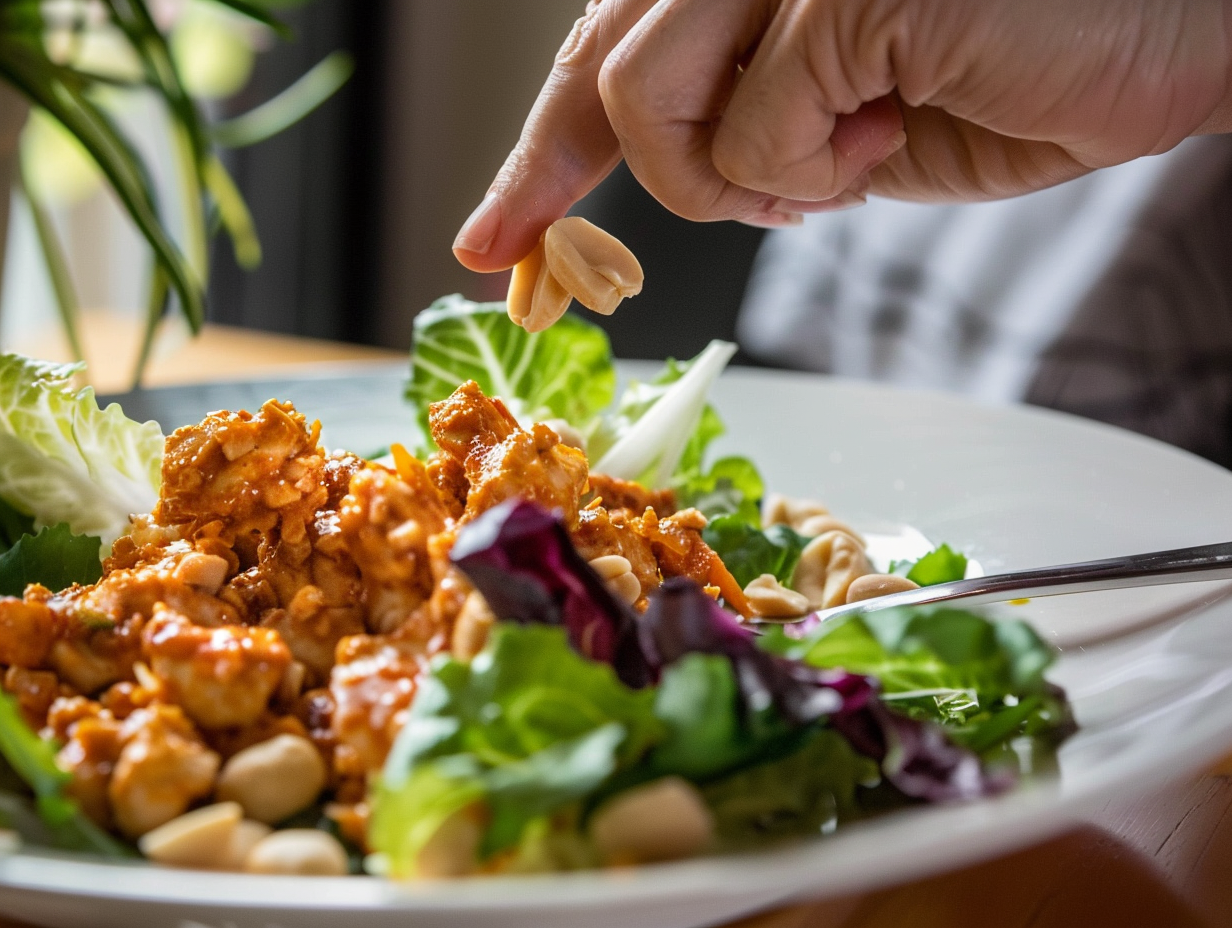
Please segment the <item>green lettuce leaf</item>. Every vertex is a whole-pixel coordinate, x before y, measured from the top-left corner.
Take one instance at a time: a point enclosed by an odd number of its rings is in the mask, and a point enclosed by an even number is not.
[[[70,381],[83,365],[57,365],[8,354],[0,356],[0,497],[21,514],[32,517],[36,529],[66,522],[74,534],[98,536],[106,549],[127,530],[129,514],[150,511],[157,501],[164,438],[156,422],[136,423],[126,418],[117,404],[100,411],[90,387],[74,391]]]
[[[902,575],[921,586],[929,586],[964,579],[968,562],[966,556],[951,549],[948,545],[944,543],[915,561],[895,561],[890,566],[890,572]]]
[[[739,512],[712,519],[702,532],[703,539],[717,553],[742,588],[762,574],[773,574],[782,584],[789,585],[801,553],[811,539],[797,533],[788,526],[777,524],[762,530],[751,524]]]
[[[101,541],[97,536],[74,535],[67,524],[61,523],[31,535],[24,535],[6,552],[0,556],[0,595],[20,597],[28,583],[38,583],[54,591],[59,591],[75,583],[88,584],[96,582],[102,575],[100,556]]]
[[[797,750],[780,758],[745,768],[702,789],[703,796],[715,817],[717,833],[728,844],[739,845],[780,836],[829,833],[840,823],[860,816],[856,787],[877,782],[880,772],[874,762],[857,754],[845,738],[830,729],[814,729],[806,743]]]
[[[1063,694],[1045,680],[1044,673],[1056,657],[1053,651],[1026,623],[1011,620],[991,621],[964,609],[940,608],[898,608],[828,621],[803,640],[793,641],[777,630],[763,637],[762,644],[773,651],[825,668],[837,668],[878,678],[887,706],[908,716],[940,722],[956,741],[984,755],[985,760],[1038,768],[1051,762],[1052,749],[1073,727]]]
[[[664,670],[655,703],[655,715],[667,725],[667,736],[649,755],[645,779],[673,773],[694,781],[706,781],[733,769],[757,756],[763,756],[783,746],[792,732],[770,707],[749,708],[740,700],[731,662],[726,656],[694,653],[685,656]]]
[[[32,799],[8,790],[0,792],[0,818],[30,842],[60,849],[93,853],[116,858],[136,856],[133,851],[100,829],[81,813],[74,801],[66,796],[64,791],[71,777],[56,764],[54,744],[42,739],[27,726],[13,696],[0,689],[0,755],[8,769],[33,795]],[[5,776],[6,786],[12,787],[13,777]]]
[[[486,648],[470,665],[450,659],[439,661],[422,685],[387,762],[374,798],[371,838],[374,848],[388,856],[392,873],[413,873],[417,854],[448,817],[476,804],[485,811],[485,828],[480,850],[483,857],[518,844],[528,824],[592,793],[617,770],[635,765],[665,734],[665,727],[654,715],[654,690],[631,690],[620,683],[610,665],[592,662],[576,654],[560,627],[499,625],[494,630]]]
[[[606,334],[601,329],[569,314],[545,331],[531,334],[509,320],[503,303],[476,304],[455,294],[441,299],[414,318],[410,376],[405,397],[418,407],[425,442],[431,442],[427,426],[428,404],[445,399],[463,382],[474,379],[489,396],[499,396],[524,424],[558,417],[580,428],[610,404],[615,392],[616,375]]]

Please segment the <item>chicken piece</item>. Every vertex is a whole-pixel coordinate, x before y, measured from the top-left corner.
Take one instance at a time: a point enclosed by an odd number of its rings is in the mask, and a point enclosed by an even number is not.
[[[335,742],[333,755],[335,772],[342,777],[365,776],[380,770],[397,735],[405,722],[407,711],[416,691],[417,681],[426,668],[427,657],[419,645],[382,636],[356,636],[340,642],[337,662],[331,674],[329,691],[333,704],[329,725]]]
[[[466,522],[503,501],[514,497],[532,501],[550,510],[559,510],[566,527],[572,529],[577,523],[580,497],[587,484],[588,465],[584,453],[561,443],[558,435],[547,426],[537,425],[529,432],[522,430],[502,402],[484,396],[475,382],[469,380],[444,401],[430,405],[429,421],[432,434],[443,454],[461,462],[470,485],[465,510],[459,522]]]
[[[157,704],[134,713],[120,725],[122,746],[106,789],[115,823],[126,836],[136,838],[182,814],[195,802],[211,794],[220,763],[219,755],[205,746],[179,707]]]
[[[436,487],[450,517],[456,521],[464,515],[469,486],[464,465],[457,459],[437,452],[432,454],[428,459],[426,466],[429,477]]]
[[[158,561],[137,567],[113,570],[92,586],[71,588],[51,598],[48,606],[70,619],[70,629],[75,625],[96,626],[100,623],[122,624],[135,615],[150,617],[156,604],[161,603],[188,617],[196,624],[207,626],[234,624],[240,620],[234,607],[216,597],[229,569],[229,564],[223,556],[200,553],[186,542],[176,542],[166,548]]]
[[[39,586],[28,591],[30,598],[26,600],[9,597],[0,598],[0,664],[30,668],[44,667],[53,644],[63,634],[64,622],[46,604],[44,596],[48,591]]]
[[[589,478],[590,484],[589,501],[598,500],[607,511],[625,509],[635,516],[640,515],[647,507],[652,508],[660,518],[664,518],[676,512],[676,500],[674,491],[670,489],[651,490],[635,482],[624,480],[606,475],[591,473]]]
[[[289,404],[270,400],[257,412],[216,412],[197,425],[180,428],[167,439],[163,463],[161,497],[153,516],[160,525],[187,525],[184,534],[189,537],[211,522],[221,522],[225,533],[231,538],[243,569],[257,565],[262,551],[277,545],[306,545],[308,527],[352,463],[341,458],[331,469],[318,445],[319,422],[307,427],[304,417]]]
[[[685,576],[704,586],[716,586],[727,604],[746,618],[751,616],[751,607],[742,589],[715,552],[702,540],[701,531],[706,525],[706,518],[695,509],[686,509],[660,520],[653,509],[647,509],[640,520],[640,530],[650,543],[664,577]]]
[[[123,745],[122,723],[96,703],[81,700],[90,707],[67,727],[65,735],[60,740],[65,743],[57,755],[57,764],[72,776],[65,792],[76,801],[86,816],[101,827],[110,828],[113,824],[108,788]],[[86,707],[73,707],[80,711]]]
[[[422,463],[404,454],[398,458],[399,474],[377,466],[357,473],[351,480],[350,489],[339,510],[338,526],[342,539],[361,574],[368,629],[374,632],[389,633],[406,623],[433,592],[435,584],[428,547],[429,538],[445,530],[449,515]]]
[[[625,510],[610,511],[593,503],[580,512],[578,524],[571,534],[572,541],[581,556],[588,561],[607,555],[621,555],[629,561],[632,572],[641,586],[641,595],[634,604],[636,608],[644,609],[646,596],[661,584],[659,565],[649,540],[641,534],[638,520],[630,518]]]
[[[55,700],[63,695],[60,682],[54,672],[43,670],[33,670],[18,666],[11,666],[4,672],[3,689],[14,696],[25,721],[33,730],[39,730],[45,725],[49,709]]]
[[[181,707],[190,718],[205,729],[250,725],[263,713],[291,661],[291,653],[276,631],[236,625],[211,628],[196,626],[173,610],[160,606],[142,633],[142,654],[165,690],[167,698]]]
[[[133,680],[133,664],[140,659],[141,649],[140,635],[145,619],[140,614],[118,624],[108,624],[106,619],[77,621],[68,636],[53,644],[48,661],[55,672],[78,692],[85,694],[93,694],[119,681]]]

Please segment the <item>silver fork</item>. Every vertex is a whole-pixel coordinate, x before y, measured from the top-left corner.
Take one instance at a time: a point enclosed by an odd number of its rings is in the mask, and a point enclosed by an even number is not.
[[[871,612],[889,608],[953,602],[971,606],[1055,595],[1209,580],[1232,579],[1232,542],[1222,543],[1025,570],[949,582],[881,596],[817,611],[805,616],[782,618],[757,618],[754,623],[761,625],[798,625],[805,622],[810,627],[834,618]]]

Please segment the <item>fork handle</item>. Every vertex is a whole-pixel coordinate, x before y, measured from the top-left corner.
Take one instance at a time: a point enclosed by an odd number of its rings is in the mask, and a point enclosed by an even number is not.
[[[1055,595],[1209,580],[1232,579],[1232,542],[1214,544],[1026,570],[948,582],[869,599],[821,610],[805,618],[810,624],[847,615],[860,614],[894,607],[923,605],[941,602],[958,602],[970,606]],[[772,620],[759,619],[768,625]],[[801,620],[787,620],[791,624]]]

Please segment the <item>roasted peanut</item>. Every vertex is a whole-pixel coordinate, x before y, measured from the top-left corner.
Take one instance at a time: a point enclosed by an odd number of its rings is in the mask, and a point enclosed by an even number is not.
[[[305,808],[315,800],[325,785],[327,774],[324,762],[312,742],[298,735],[282,734],[239,751],[227,761],[218,777],[215,791],[217,799],[237,801],[249,818],[272,825]]]
[[[628,559],[620,555],[603,555],[589,561],[589,566],[605,581],[611,580],[623,574],[630,573],[632,569],[632,565]]]
[[[287,829],[273,832],[255,844],[246,857],[244,868],[247,873],[322,876],[344,876],[349,872],[346,851],[338,841],[326,832],[314,829]]]
[[[713,818],[696,788],[681,778],[673,776],[663,778],[618,794],[603,804],[592,816],[590,834],[596,848],[608,862],[646,862],[686,857],[701,851],[711,842],[714,832]]]
[[[831,531],[840,531],[850,536],[862,545],[866,546],[864,538],[846,523],[829,515],[814,515],[799,520],[794,528],[798,533],[806,536],[815,537]]]
[[[246,860],[253,847],[273,832],[269,825],[249,819],[244,819],[237,823],[221,855],[213,865],[215,869],[230,871],[243,871]]]
[[[813,539],[803,550],[792,578],[792,585],[808,599],[811,609],[828,608],[846,603],[848,588],[856,578],[872,573],[872,567],[860,542],[843,531],[830,531]]]
[[[622,300],[640,292],[643,282],[642,268],[631,251],[613,236],[581,217],[573,216],[558,220],[549,227],[543,238],[545,261],[552,275],[567,292],[590,310],[609,316]]]
[[[175,578],[190,586],[212,595],[216,595],[226,579],[229,569],[229,563],[221,556],[194,551],[185,555],[178,563],[173,572]]]
[[[537,332],[546,329],[560,318],[567,309],[572,297],[551,273],[544,258],[544,237],[539,242],[531,253],[514,267],[507,299],[507,311],[512,320],[529,332]]]
[[[816,501],[789,497],[778,493],[767,493],[762,502],[762,520],[764,528],[777,524],[786,524],[794,530],[800,531],[801,526],[806,519],[817,516],[825,516],[829,514],[828,508]]]
[[[642,596],[641,584],[637,577],[631,572],[627,572],[605,582],[608,588],[616,598],[630,605],[634,604]]]
[[[138,846],[146,857],[156,862],[172,866],[196,868],[216,867],[224,860],[228,846],[242,817],[242,808],[236,802],[221,802],[183,814],[148,832],[139,839]]]
[[[851,603],[890,594],[919,588],[919,585],[903,576],[888,574],[868,574],[854,579],[848,588],[846,596],[846,602]]]
[[[467,807],[448,816],[423,846],[416,857],[416,875],[423,878],[439,878],[465,876],[474,870],[478,857],[478,850],[483,831],[481,810],[476,807]]]
[[[454,657],[460,660],[470,660],[482,650],[487,641],[489,632],[496,618],[480,592],[472,591],[466,598],[455,622],[451,638],[451,651]]]
[[[752,581],[743,589],[755,616],[781,618],[805,615],[809,612],[809,599],[802,594],[781,585],[774,575],[768,573],[761,575]]]

